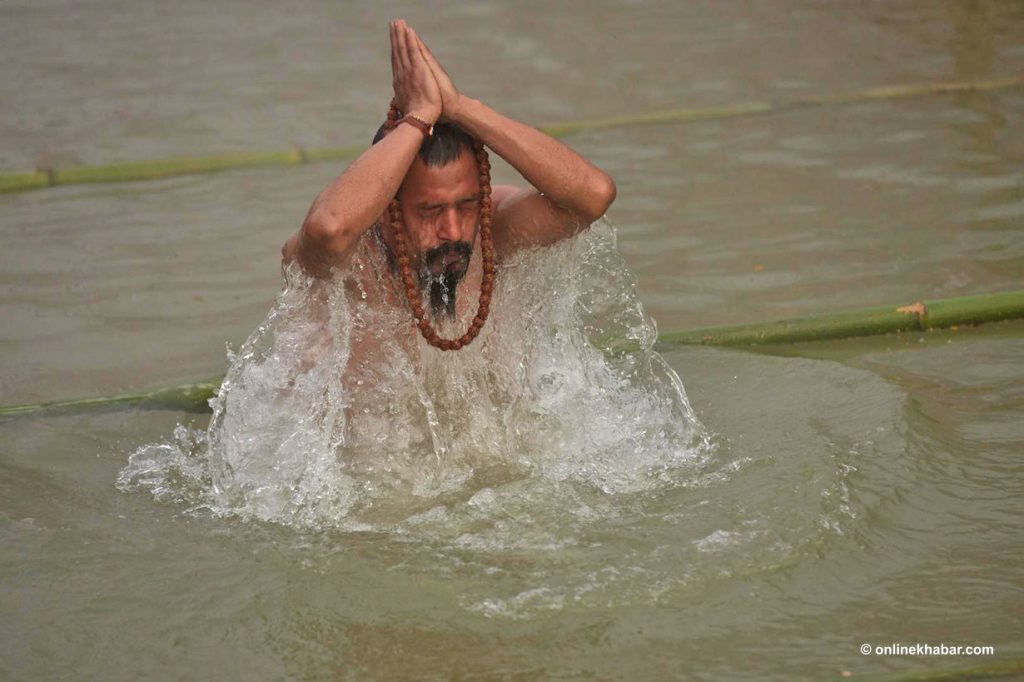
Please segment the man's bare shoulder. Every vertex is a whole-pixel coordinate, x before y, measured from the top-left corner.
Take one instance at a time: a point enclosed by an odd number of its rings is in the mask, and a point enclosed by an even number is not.
[[[494,239],[499,258],[507,258],[520,249],[548,245],[572,236],[589,225],[561,207],[532,187],[523,188],[511,185],[493,185],[492,190],[492,203],[494,207]]]

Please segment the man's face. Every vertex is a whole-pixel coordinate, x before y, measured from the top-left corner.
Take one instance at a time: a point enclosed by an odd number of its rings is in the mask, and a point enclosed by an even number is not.
[[[427,166],[417,155],[400,188],[399,197],[407,232],[410,255],[420,271],[422,281],[446,279],[451,285],[456,285],[467,272],[480,214],[480,187],[475,157],[464,150],[456,160],[443,166]]]

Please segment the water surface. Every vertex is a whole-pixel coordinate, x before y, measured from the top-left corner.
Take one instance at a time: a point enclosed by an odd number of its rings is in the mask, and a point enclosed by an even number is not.
[[[1024,346],[1019,324],[824,344],[771,355],[699,348],[666,353],[712,446],[659,488],[611,492],[554,482],[543,501],[507,485],[468,484],[448,503],[389,528],[311,530],[209,513],[173,486],[158,500],[144,486],[125,494],[114,485],[133,451],[172,438],[178,424],[202,431],[206,417],[158,412],[17,419],[0,423],[0,580],[0,676],[5,678],[224,679],[491,677],[653,679],[821,679],[852,672],[934,669],[992,659],[861,656],[861,643],[994,645],[997,658],[1024,658],[1022,399]],[[1,10],[0,169],[157,158],[224,151],[365,144],[387,104],[386,21],[393,11],[417,26],[464,91],[530,123],[798,97],[899,83],[991,78],[1024,73],[1024,12],[1016,2],[815,3],[794,1],[768,4],[587,3],[585,7],[495,3],[383,9],[374,4],[132,3],[6,3]],[[620,196],[609,214],[646,311],[667,329],[1020,288],[1024,273],[1024,92],[1005,90],[792,111],[781,115],[589,133],[566,140],[617,178]],[[79,186],[0,197],[1,392],[8,404],[153,387],[224,372],[224,343],[237,348],[264,317],[281,285],[277,250],[339,166],[326,164],[123,185]]]

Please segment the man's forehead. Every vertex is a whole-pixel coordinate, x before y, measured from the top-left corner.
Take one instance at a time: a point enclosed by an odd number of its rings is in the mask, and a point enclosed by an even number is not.
[[[428,203],[443,203],[476,194],[479,190],[479,180],[474,155],[464,152],[460,156],[450,163],[440,166],[428,166],[417,156],[406,176],[402,186],[402,197],[415,204]]]

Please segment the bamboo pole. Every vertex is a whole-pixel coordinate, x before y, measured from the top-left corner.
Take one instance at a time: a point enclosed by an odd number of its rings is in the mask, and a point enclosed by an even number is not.
[[[664,348],[685,345],[752,346],[794,343],[944,328],[960,325],[973,325],[1004,320],[1024,318],[1024,290],[922,302],[901,306],[884,306],[763,323],[708,327],[659,334],[658,346]]]
[[[98,166],[81,166],[64,169],[41,170],[31,173],[0,175],[0,192],[15,192],[57,186],[96,183],[114,183],[150,180],[185,175],[206,174],[238,169],[280,166],[292,166],[323,161],[350,158],[361,152],[361,148],[348,147],[317,150],[305,150],[300,148],[279,152],[258,152],[135,162]]]
[[[11,193],[56,186],[92,183],[114,183],[151,180],[175,176],[221,172],[230,170],[260,167],[283,167],[353,158],[363,151],[362,146],[320,149],[295,148],[291,150],[228,154],[54,169],[0,175],[0,193]],[[848,93],[815,96],[774,103],[757,101],[721,107],[678,109],[571,122],[541,126],[541,130],[557,138],[583,132],[618,128],[727,119],[762,114],[783,112],[803,108],[976,91],[988,91],[1024,87],[1024,75],[989,80],[915,84],[876,87]]]
[[[142,409],[161,409],[194,412],[202,412],[208,410],[208,400],[214,396],[222,381],[222,377],[215,377],[207,380],[151,391],[120,394],[111,396],[55,401],[32,404],[0,407],[0,418],[36,413],[56,415],[111,411],[127,407]]]
[[[902,306],[885,306],[757,324],[709,327],[660,334],[656,344],[658,349],[669,349],[685,345],[750,346],[797,343],[905,332],[914,332],[1024,318],[1024,290],[939,300]],[[152,391],[109,396],[0,407],[0,418],[38,413],[63,414],[110,410],[128,407],[203,412],[219,387],[222,378],[216,377],[204,381]],[[631,344],[622,344],[616,350],[629,350]]]

